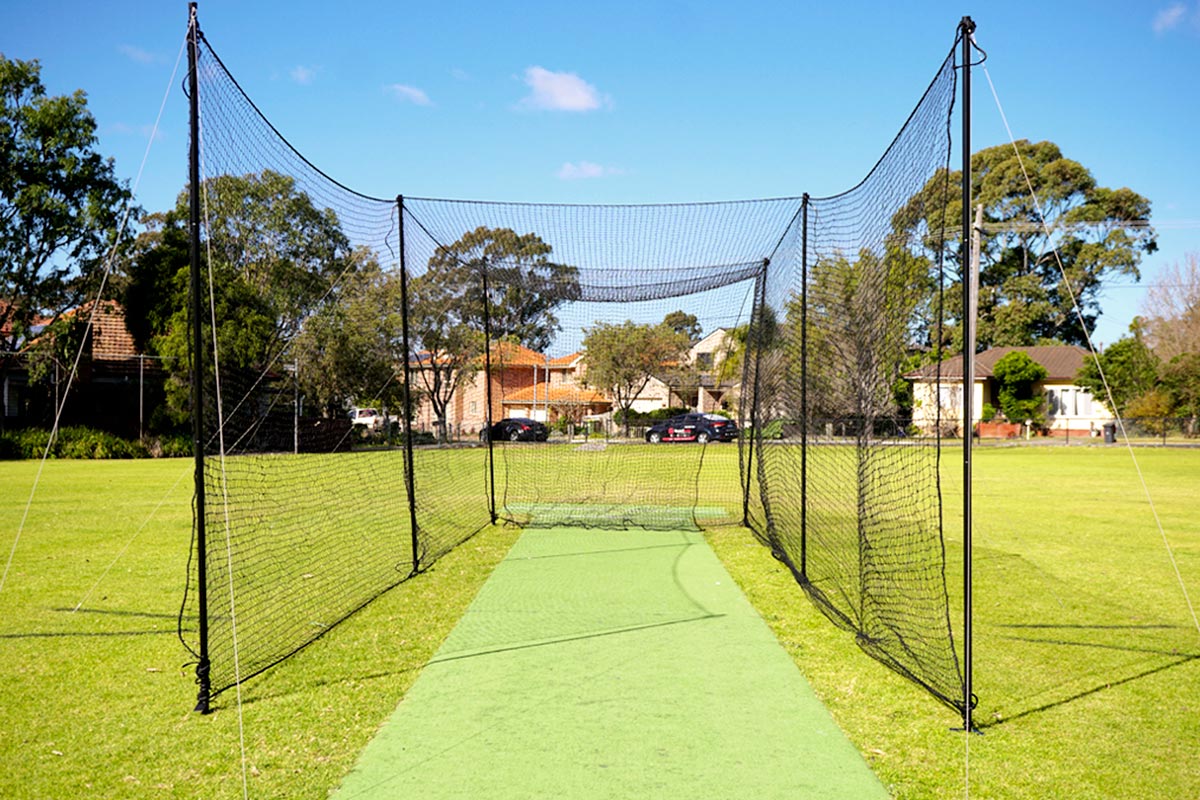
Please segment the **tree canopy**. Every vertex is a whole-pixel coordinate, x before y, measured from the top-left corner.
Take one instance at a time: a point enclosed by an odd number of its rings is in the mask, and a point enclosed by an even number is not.
[[[88,110],[83,90],[66,96],[47,97],[37,61],[10,60],[0,54],[0,373],[7,369],[12,355],[28,344],[37,326],[52,325],[67,311],[80,306],[98,289],[97,277],[117,238],[122,213],[131,196],[126,186],[115,177],[112,159],[104,159],[97,150],[96,122]]]
[[[693,343],[698,342],[702,337],[703,329],[696,316],[680,310],[666,314],[663,323],[676,332],[686,336]]]
[[[683,361],[691,343],[686,334],[678,332],[665,322],[657,324],[627,322],[619,324],[601,322],[586,330],[583,342],[586,369],[585,378],[587,385],[611,391],[616,405],[625,419],[627,436],[629,427],[629,411],[634,401],[655,375]]]
[[[1054,142],[1017,141],[1021,161],[1010,144],[980,150],[972,156],[972,200],[984,206],[977,338],[979,350],[1006,345],[1025,346],[1047,341],[1084,345],[1100,314],[1100,295],[1104,282],[1114,277],[1138,277],[1141,258],[1157,249],[1156,235],[1149,224],[1150,201],[1129,188],[1111,189],[1098,185],[1088,168],[1064,156]],[[962,217],[960,193],[946,188],[961,182],[961,171],[939,170],[893,218],[893,229],[935,256],[940,245],[945,265],[958,283],[949,287],[946,296],[951,321],[942,345],[961,350],[961,281],[965,270],[959,255],[959,232],[951,230],[943,243],[937,239],[944,221],[954,227]],[[1026,171],[1040,202],[1040,212],[1025,185]],[[1082,323],[1073,308],[1072,295],[1082,311]],[[1063,272],[1052,250],[1057,246]]]
[[[1186,416],[1192,418],[1191,429],[1193,433],[1200,413],[1200,254],[1188,253],[1183,262],[1164,268],[1149,288],[1143,306],[1143,313],[1131,327],[1131,333],[1106,348],[1098,358],[1119,413],[1132,417]],[[1104,384],[1094,363],[1088,362],[1080,372],[1077,382],[1098,397],[1105,397]]]
[[[429,262],[426,272],[414,279],[414,284],[435,285],[437,293],[453,304],[453,317],[481,332],[484,327],[483,287],[485,276],[488,284],[488,320],[492,339],[513,341],[536,351],[544,351],[553,340],[559,324],[554,311],[565,302],[579,298],[578,268],[550,261],[551,246],[534,233],[518,234],[510,229],[480,227],[465,234],[453,244],[439,248]]]
[[[1135,324],[1133,334],[1119,340],[1106,348],[1098,357],[1099,367],[1095,358],[1087,358],[1075,379],[1077,385],[1088,390],[1092,395],[1107,405],[1109,401],[1105,383],[1112,393],[1112,402],[1116,404],[1115,412],[1124,415],[1130,412],[1131,404],[1156,389],[1160,367],[1159,360],[1145,342],[1143,335]]]
[[[559,326],[554,311],[565,302],[579,298],[578,269],[549,260],[553,248],[535,233],[519,234],[510,229],[478,227],[447,247],[440,247],[430,259],[426,271],[410,281],[410,322],[421,381],[443,434],[447,409],[456,390],[474,379],[484,349],[485,321],[493,342],[508,341],[542,352],[551,344]]]
[[[269,170],[240,176],[222,175],[206,180],[205,242],[201,249],[203,286],[215,308],[217,348],[223,373],[261,372],[275,365],[289,342],[323,306],[337,301],[354,272],[373,263],[361,253],[354,253],[332,209],[318,209],[309,196],[296,188],[294,179]],[[140,237],[128,268],[126,299],[127,327],[136,339],[147,340],[152,351],[166,358],[168,403],[176,418],[182,418],[188,410],[190,327],[187,238],[188,192],[183,191],[174,210],[148,218],[147,232]],[[206,342],[213,336],[205,320]]]
[[[893,244],[883,256],[865,248],[854,258],[838,256],[821,259],[811,267],[807,318],[808,354],[806,374],[802,374],[799,356],[802,331],[801,297],[795,295],[787,305],[786,335],[793,357],[788,361],[789,385],[798,387],[807,380],[809,409],[816,417],[855,417],[867,420],[882,416],[894,416],[902,409],[897,394],[907,388],[901,374],[912,365],[908,354],[927,339],[929,332],[928,302],[931,295],[928,260]]]

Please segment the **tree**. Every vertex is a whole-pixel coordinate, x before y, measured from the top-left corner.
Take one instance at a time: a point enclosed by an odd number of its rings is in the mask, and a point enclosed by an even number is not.
[[[82,89],[68,96],[48,97],[40,79],[39,62],[10,60],[0,55],[0,292],[0,379],[14,363],[16,354],[29,344],[39,325],[54,325],[67,310],[77,308],[95,293],[104,260],[118,239],[121,213],[132,195],[115,177],[112,159],[104,159],[96,150],[96,123],[88,109]]]
[[[686,336],[693,344],[700,341],[703,329],[695,315],[687,314],[683,310],[679,310],[668,313],[664,319],[663,323],[676,332]]]
[[[1200,253],[1188,253],[1183,263],[1177,263],[1164,268],[1155,281],[1148,287],[1143,306],[1143,314],[1139,319],[1147,344],[1164,363],[1186,354],[1200,352]]]
[[[513,341],[536,351],[544,351],[559,328],[554,311],[561,305],[580,296],[577,267],[549,261],[552,247],[534,233],[519,235],[510,229],[480,227],[465,234],[453,245],[439,248],[430,260],[427,271],[416,280],[439,284],[439,291],[453,300],[456,317],[482,332],[484,327],[483,286],[485,276],[488,283],[488,322],[492,339]]]
[[[1154,390],[1158,382],[1160,360],[1147,345],[1139,324],[1135,322],[1131,329],[1132,333],[1109,346],[1098,356],[1099,366],[1096,359],[1087,358],[1075,379],[1075,384],[1087,390],[1096,398],[1108,403],[1108,390],[1111,390],[1114,412],[1123,415],[1131,413],[1130,404]]]
[[[435,274],[427,273],[410,281],[410,330],[416,349],[409,357],[438,421],[439,439],[446,435],[447,410],[454,393],[463,385],[474,380],[479,361],[483,354],[485,337],[482,330],[476,328],[469,318],[464,318],[461,299],[453,290],[452,285]]]
[[[1160,362],[1159,377],[1162,388],[1172,400],[1171,413],[1183,414],[1191,418],[1190,430],[1194,432],[1200,411],[1200,254],[1189,253],[1182,264],[1177,263],[1163,270],[1148,290],[1143,306],[1145,314],[1138,319],[1143,328],[1147,345]]]
[[[339,288],[366,260],[353,252],[333,210],[318,208],[307,194],[297,189],[293,178],[269,170],[240,176],[223,175],[205,180],[206,213],[205,242],[201,249],[203,289],[206,309],[211,291],[221,372],[227,376],[242,374],[252,383],[271,368],[281,368],[280,356],[312,315],[339,298]],[[188,191],[181,192],[175,210],[150,218],[149,232],[140,238],[127,271],[127,327],[135,337],[148,337],[150,350],[166,358],[168,409],[177,421],[189,415],[190,376],[187,372],[191,339],[186,222],[188,215]],[[206,347],[214,335],[206,312],[203,335]],[[240,396],[226,400],[237,404]]]
[[[863,248],[853,260],[843,255],[822,259],[812,266],[808,293],[807,329],[808,345],[807,367],[802,375],[799,356],[801,337],[801,296],[794,296],[787,306],[787,334],[792,354],[787,385],[797,387],[807,382],[809,412],[816,417],[861,419],[864,433],[872,433],[876,418],[897,416],[901,410],[900,396],[907,390],[902,374],[913,367],[910,352],[928,339],[929,262],[892,242],[884,256]],[[800,405],[797,397],[790,397],[793,407]]]
[[[587,385],[611,391],[615,402],[625,421],[625,435],[629,436],[629,413],[634,401],[653,377],[667,365],[681,362],[691,344],[687,336],[676,331],[663,322],[657,325],[627,321],[619,325],[601,322],[586,330],[583,342],[586,371],[584,378]]]
[[[992,372],[999,385],[998,395],[1001,411],[1009,421],[1019,423],[1029,420],[1037,424],[1044,421],[1042,392],[1036,388],[1037,382],[1043,380],[1048,374],[1046,368],[1036,362],[1025,352],[1018,350],[1009,353],[998,360],[994,366]]]
[[[1155,233],[1149,225],[1150,201],[1128,188],[1112,189],[1099,186],[1090,172],[1078,162],[1065,158],[1055,143],[1019,141],[1016,145],[1041,204],[1040,211],[1029,194],[1021,164],[1011,144],[981,150],[972,156],[972,191],[974,201],[984,206],[984,234],[982,238],[977,339],[979,350],[997,346],[1028,346],[1045,340],[1084,345],[1100,313],[1100,294],[1105,280],[1120,276],[1138,278],[1141,257],[1158,249]],[[907,235],[934,256],[941,245],[944,262],[958,282],[946,292],[947,311],[955,322],[947,327],[945,345],[956,352],[961,349],[961,282],[964,271],[959,254],[959,232],[950,232],[943,243],[939,239],[943,223],[954,227],[962,217],[960,193],[946,188],[960,184],[962,172],[939,170],[893,218],[894,231]],[[1065,282],[1053,252],[1055,246],[1061,259]],[[1079,304],[1082,322],[1072,306],[1072,295]]]
[[[440,246],[429,262],[427,270],[410,282],[410,323],[417,352],[419,374],[438,421],[439,431],[445,433],[446,411],[456,390],[474,379],[485,343],[485,278],[487,283],[487,332],[493,342],[509,341],[540,351],[548,347],[559,327],[554,311],[565,302],[579,298],[578,268],[550,261],[551,246],[534,233],[518,235],[512,229],[479,227],[445,248]]]
[[[1185,415],[1191,419],[1194,433],[1195,422],[1200,413],[1200,352],[1189,352],[1180,354],[1164,365],[1162,372],[1162,386],[1168,391],[1173,402],[1172,413]]]
[[[370,250],[360,250],[355,253],[358,264],[339,284],[331,295],[307,321],[286,356],[296,364],[300,391],[328,415],[340,415],[349,402],[370,398],[396,409],[399,403],[403,384],[396,376],[403,363],[402,359],[399,280],[395,274],[383,271]]]

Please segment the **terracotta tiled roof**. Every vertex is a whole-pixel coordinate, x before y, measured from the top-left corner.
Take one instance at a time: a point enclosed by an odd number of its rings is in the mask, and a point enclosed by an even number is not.
[[[554,404],[607,404],[611,402],[608,398],[593,390],[575,386],[549,386],[549,403]],[[503,400],[504,404],[543,402],[547,401],[547,384],[539,383],[534,386],[528,387],[506,394]]]
[[[500,342],[492,345],[492,358],[494,362],[499,362],[506,366],[546,366],[546,356],[521,345],[508,342]]]
[[[975,358],[975,379],[992,377],[995,364],[1002,358],[1012,352],[1019,351],[1027,353],[1031,359],[1046,368],[1048,374],[1045,380],[1058,381],[1073,381],[1090,354],[1085,348],[1072,345],[1046,345],[1026,347],[995,347],[978,354]],[[941,379],[963,380],[963,357],[959,355],[941,363]],[[906,374],[906,378],[914,380],[933,380],[937,374],[937,365],[928,365],[920,369]]]
[[[121,360],[133,358],[139,355],[133,339],[126,328],[124,310],[116,301],[108,300],[100,303],[92,319],[92,360]],[[81,318],[86,320],[91,313],[91,302],[78,309]],[[76,312],[68,312],[69,316]]]
[[[571,366],[584,355],[582,351],[578,351],[569,355],[551,359],[550,364],[553,367],[567,367]]]

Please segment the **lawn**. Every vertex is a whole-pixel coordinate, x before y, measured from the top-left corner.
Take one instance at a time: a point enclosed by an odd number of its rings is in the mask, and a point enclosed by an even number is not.
[[[47,463],[19,542],[12,545],[38,465],[28,462],[0,462],[0,557],[13,556],[0,605],[0,797],[238,797],[242,791],[242,737],[251,797],[322,797],[337,784],[519,533],[513,527],[490,527],[437,562],[431,571],[394,589],[326,637],[243,687],[241,720],[231,690],[219,712],[205,717],[191,712],[196,687],[175,630],[190,537],[190,462],[161,461]],[[1016,448],[978,450],[975,462],[975,685],[984,735],[969,737],[972,798],[1200,797],[1200,640],[1127,453],[1119,447]],[[839,722],[897,798],[942,798],[963,793],[966,742],[951,711],[867,657],[810,606],[785,570],[743,529],[728,524],[709,530],[709,541]],[[1200,594],[1200,534],[1194,521],[1194,487],[1200,484],[1200,451],[1145,449],[1137,453],[1183,579],[1194,595]],[[703,501],[740,508],[735,446],[708,447],[699,485]],[[957,452],[949,450],[944,464],[951,602],[960,603],[961,536],[955,528],[962,491],[955,491]],[[694,447],[677,444],[655,451],[677,471]],[[607,490],[634,497],[648,472]]]

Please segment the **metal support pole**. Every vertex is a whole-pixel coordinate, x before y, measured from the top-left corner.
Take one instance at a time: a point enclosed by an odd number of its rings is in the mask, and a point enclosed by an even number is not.
[[[204,459],[203,381],[204,352],[202,328],[202,307],[200,268],[200,183],[199,160],[198,53],[199,28],[196,2],[189,5],[189,30],[188,35],[189,73],[188,77],[190,142],[189,147],[189,243],[192,332],[192,397],[195,515],[197,562],[199,651],[196,671],[199,688],[195,710],[205,714],[210,711],[211,688],[209,647],[206,548]]]
[[[762,435],[763,419],[762,415],[760,374],[762,365],[763,333],[763,322],[766,303],[768,271],[770,258],[762,258],[761,270],[756,279],[755,296],[747,339],[747,348],[754,348],[753,403],[751,409],[751,434],[747,460],[746,506],[744,513],[748,512],[749,477],[757,464],[757,472],[759,479],[759,488],[765,504],[765,495],[763,491],[765,475],[762,463],[763,440]],[[767,535],[773,539],[774,533],[772,518],[768,512],[765,519]],[[754,460],[757,449],[757,462]]]
[[[808,193],[803,193],[802,200],[801,272],[801,383],[800,389],[801,413],[801,535],[800,571],[802,577],[807,579],[807,460],[809,441],[809,414],[807,390],[808,382],[808,334],[807,319],[808,301],[807,297],[808,281],[808,220],[810,197]]]
[[[403,369],[404,459],[405,484],[408,503],[411,537],[412,574],[419,572],[419,531],[416,511],[412,428],[413,412],[411,388],[411,360],[409,317],[409,300],[405,240],[404,207],[403,196],[397,196],[401,291],[401,306]]]
[[[495,492],[494,448],[492,433],[492,376],[490,352],[490,294],[488,278],[488,265],[485,258],[482,262],[481,276],[483,297],[483,304],[486,409],[485,414],[485,424],[487,432],[489,486],[489,511],[491,522],[495,523],[497,519]]]
[[[139,439],[144,438],[145,434],[144,427],[144,366],[145,356],[139,354]]]
[[[977,26],[969,16],[964,16],[960,24],[962,83],[962,213],[960,243],[963,313],[963,482],[964,590],[964,669],[963,730],[970,733],[972,729],[972,459],[972,443],[975,321],[970,313],[971,305],[969,266],[971,262],[970,244],[971,216],[971,37]]]

